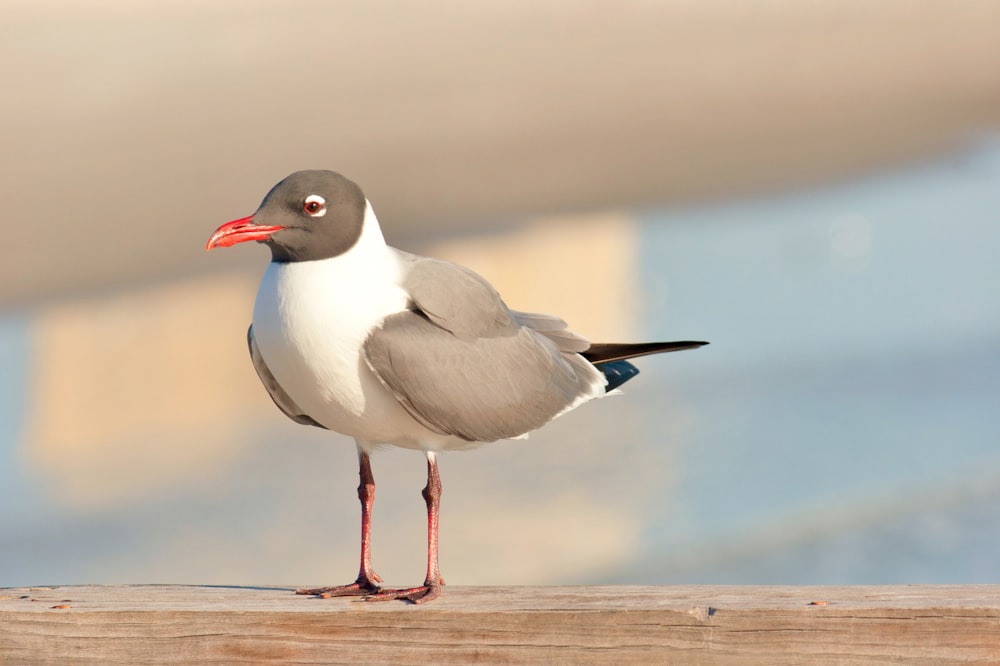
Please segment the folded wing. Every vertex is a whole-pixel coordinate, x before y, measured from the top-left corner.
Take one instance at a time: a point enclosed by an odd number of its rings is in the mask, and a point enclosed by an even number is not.
[[[559,414],[588,399],[604,394],[605,376],[578,353],[589,343],[565,329],[565,324],[552,316],[511,312],[490,284],[470,270],[451,263],[401,254],[407,270],[404,286],[411,298],[410,309],[389,316],[366,340],[363,351],[369,367],[415,419],[433,431],[472,441],[489,441],[520,436],[541,426]]]

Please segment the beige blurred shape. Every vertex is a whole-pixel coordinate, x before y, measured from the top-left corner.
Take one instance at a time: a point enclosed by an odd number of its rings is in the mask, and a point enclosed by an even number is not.
[[[230,274],[59,303],[41,308],[33,319],[27,427],[23,456],[44,481],[55,498],[81,508],[97,508],[162,490],[225,463],[239,443],[232,420],[234,414],[247,415],[247,405],[263,407],[267,401],[248,362],[244,339],[254,295],[254,282],[243,274]]]
[[[822,183],[945,153],[1000,123],[1000,2],[926,0],[795,2],[788,0],[685,2],[454,2],[243,2],[156,3],[31,1],[5,2],[0,59],[5,66],[4,137],[0,174],[7,189],[0,201],[0,222],[7,246],[22,248],[0,261],[0,303],[17,303],[140,279],[170,279],[210,269],[188,249],[203,237],[204,220],[244,215],[270,185],[297,168],[339,169],[364,186],[388,230],[418,238],[429,230],[454,232],[502,216],[695,201]],[[43,206],[54,194],[71,204],[60,215]],[[125,237],[130,252],[117,251]]]

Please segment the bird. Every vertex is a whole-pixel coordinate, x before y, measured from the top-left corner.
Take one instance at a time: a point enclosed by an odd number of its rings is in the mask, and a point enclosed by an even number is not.
[[[353,437],[358,455],[361,514],[361,557],[358,577],[350,584],[295,590],[299,594],[323,597],[356,596],[366,601],[402,600],[421,605],[438,597],[444,584],[438,561],[438,533],[441,490],[438,453],[505,439],[521,438],[585,402],[611,393],[639,372],[628,358],[696,348],[708,342],[592,343],[571,330],[559,316],[511,310],[488,280],[462,265],[397,250],[386,243],[373,207],[357,183],[329,169],[294,172],[272,187],[253,214],[220,225],[206,242],[206,251],[252,241],[266,245],[272,254],[257,291],[247,342],[254,369],[274,404],[293,421]],[[375,486],[370,457],[375,447],[386,444],[424,452],[427,464],[427,483],[422,492],[427,511],[427,570],[422,586],[385,589],[372,564],[370,539]]]

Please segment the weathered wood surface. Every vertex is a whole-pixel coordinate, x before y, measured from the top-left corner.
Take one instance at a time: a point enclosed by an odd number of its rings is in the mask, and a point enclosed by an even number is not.
[[[1000,585],[800,587],[775,586],[447,587],[441,599],[421,608],[401,603],[366,603],[348,599],[321,600],[293,595],[289,587],[140,586],[73,586],[0,589],[0,664],[90,663],[113,664],[172,663],[511,663],[675,663],[864,664],[898,662],[938,664],[943,662],[1000,663]]]

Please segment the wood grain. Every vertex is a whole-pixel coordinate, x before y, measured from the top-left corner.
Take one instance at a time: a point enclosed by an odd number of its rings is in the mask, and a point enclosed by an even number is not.
[[[96,663],[107,664],[178,663],[392,663],[396,664],[511,663],[595,664],[600,663],[811,663],[870,664],[906,660],[911,663],[997,663],[1000,659],[1000,585],[954,586],[795,587],[761,586],[465,587],[448,587],[440,600],[422,608],[399,603],[366,603],[348,599],[323,600],[294,596],[292,588],[145,585],[12,588],[0,590],[0,664]]]

